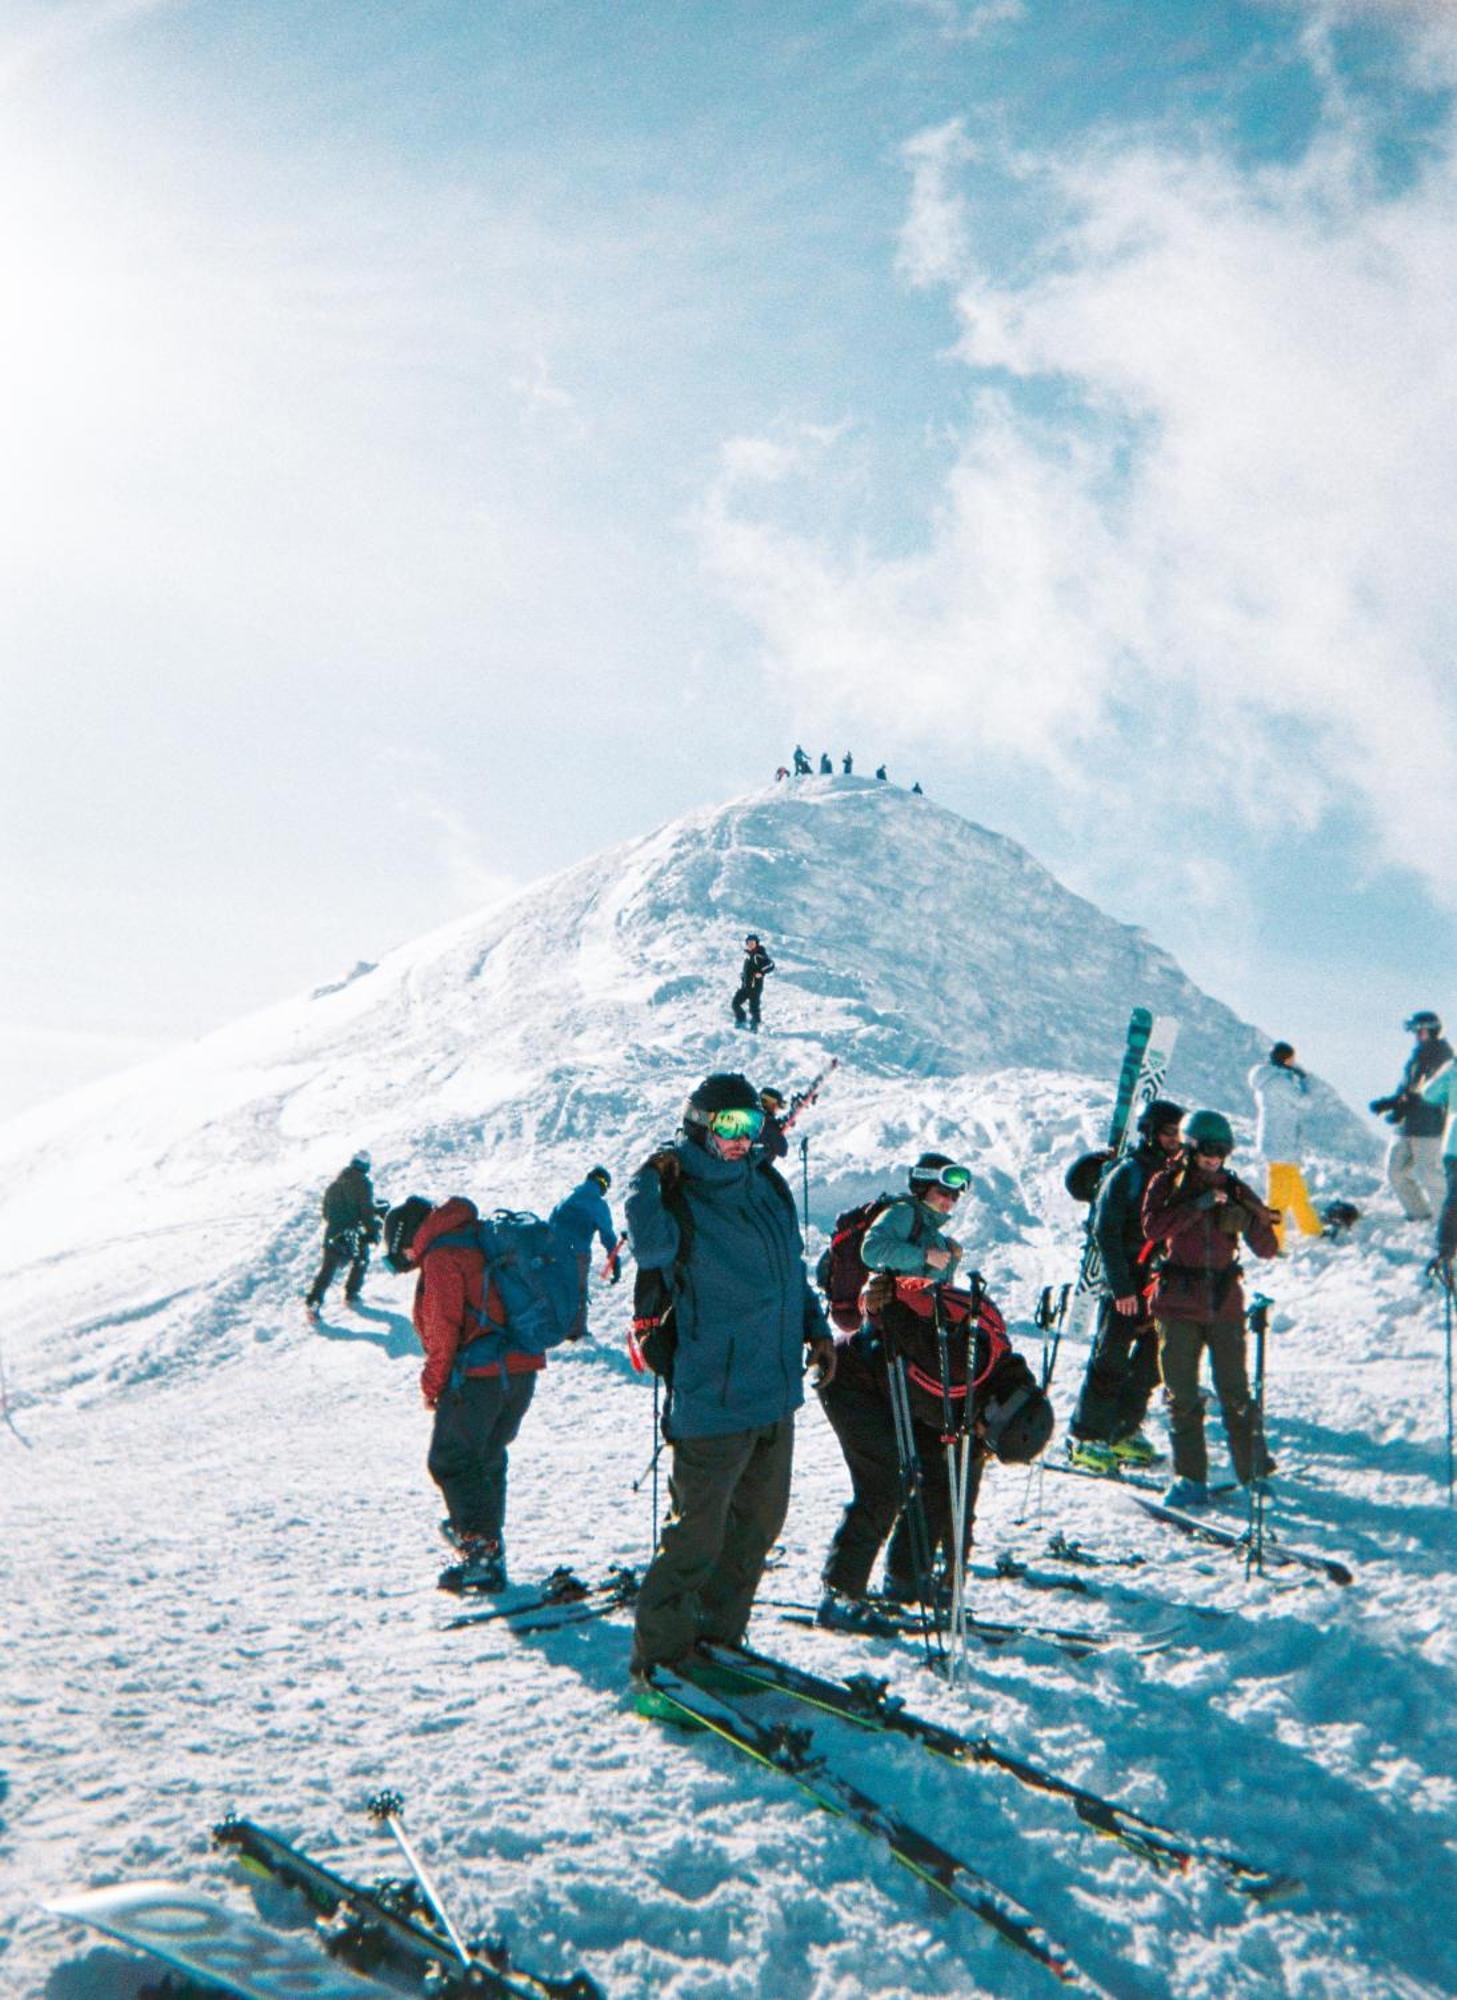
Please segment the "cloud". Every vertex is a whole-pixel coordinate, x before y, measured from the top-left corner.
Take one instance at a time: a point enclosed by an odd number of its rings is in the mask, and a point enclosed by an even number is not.
[[[0,43],[0,91],[12,87],[38,68],[73,58],[103,36],[126,29],[147,16],[177,8],[182,0],[42,0],[42,4],[31,8],[29,21],[22,19]]]
[[[950,734],[1024,758],[1075,791],[1117,783],[1152,754],[1171,799],[1191,785],[1263,834],[1317,826],[1341,809],[1365,813],[1373,859],[1410,868],[1449,904],[1457,899],[1457,714],[1449,688],[1457,634],[1451,587],[1457,507],[1457,358],[1449,324],[1457,283],[1457,166],[1451,130],[1404,192],[1382,192],[1367,134],[1341,104],[1298,163],[1247,170],[1220,152],[1112,141],[1011,166],[1039,194],[1046,234],[1011,277],[976,266],[972,211],[956,180],[971,152],[956,126],[928,130],[906,150],[912,188],[900,259],[906,276],[947,286],[960,328],[956,354],[974,384],[972,411],[921,546],[890,558],[864,546],[831,549],[785,523],[727,460],[703,516],[708,555],[792,682],[839,696],[886,731]]]
[[[1027,11],[1025,0],[903,0],[912,11],[930,17],[948,42],[972,42],[998,28],[1015,24],[1025,18]]]

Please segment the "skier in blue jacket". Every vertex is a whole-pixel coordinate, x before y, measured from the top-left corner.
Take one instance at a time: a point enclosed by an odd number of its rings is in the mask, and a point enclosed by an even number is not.
[[[606,1197],[611,1185],[611,1174],[605,1166],[597,1165],[592,1168],[584,1179],[551,1210],[550,1223],[562,1234],[577,1256],[582,1290],[581,1335],[586,1333],[586,1306],[594,1235],[599,1239],[607,1257],[608,1283],[615,1285],[620,1282],[621,1270],[618,1252],[619,1238]]]
[[[789,1500],[795,1411],[802,1405],[806,1348],[824,1376],[834,1369],[834,1343],[807,1276],[792,1192],[757,1144],[765,1119],[758,1092],[740,1073],[714,1073],[697,1086],[685,1105],[680,1138],[651,1157],[634,1177],[626,1201],[627,1232],[641,1270],[660,1272],[671,1295],[676,1341],[664,1430],[672,1449],[670,1514],[637,1601],[632,1670],[682,1658],[701,1637],[736,1644],[746,1628],[765,1558],[782,1528]]]

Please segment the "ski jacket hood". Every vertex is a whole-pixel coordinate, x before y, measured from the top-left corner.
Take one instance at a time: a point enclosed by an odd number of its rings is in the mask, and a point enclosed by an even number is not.
[[[412,1320],[426,1355],[419,1382],[425,1401],[434,1409],[447,1387],[458,1352],[481,1332],[484,1315],[502,1324],[504,1315],[492,1289],[488,1300],[483,1252],[469,1245],[446,1243],[434,1248],[439,1239],[469,1228],[480,1219],[475,1203],[458,1196],[438,1206],[419,1226],[412,1245],[412,1258],[420,1267],[412,1309]],[[503,1364],[509,1375],[533,1372],[545,1366],[545,1356],[508,1350]],[[467,1376],[500,1376],[501,1363],[467,1368]]]
[[[781,1176],[754,1151],[741,1161],[727,1161],[693,1141],[682,1137],[669,1148],[681,1167],[676,1194],[690,1217],[686,1257],[677,1219],[663,1197],[660,1175],[650,1162],[633,1175],[625,1205],[628,1235],[640,1266],[662,1272],[672,1296],[678,1339],[665,1429],[673,1440],[726,1435],[771,1425],[792,1414],[803,1403],[803,1350],[807,1343],[830,1335],[808,1280],[792,1194]]]

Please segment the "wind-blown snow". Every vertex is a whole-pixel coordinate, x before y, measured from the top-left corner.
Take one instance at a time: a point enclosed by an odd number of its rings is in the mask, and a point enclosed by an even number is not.
[[[406,1283],[374,1271],[362,1310],[307,1327],[298,1300],[318,1252],[318,1192],[358,1144],[373,1148],[378,1189],[545,1207],[599,1157],[621,1175],[674,1125],[683,1093],[706,1069],[739,1064],[788,1090],[837,1057],[834,1079],[806,1121],[813,1233],[932,1142],[969,1157],[978,1178],[957,1228],[1022,1334],[1038,1287],[1072,1275],[1081,1216],[1060,1188],[1069,1156],[1098,1137],[1133,1001],[1179,1017],[1172,1094],[1230,1110],[1248,1139],[1244,1074],[1266,1039],[1193,987],[1153,943],[1069,894],[1012,844],[888,785],[811,779],[683,820],[172,1057],[27,1113],[0,1132],[4,1524],[8,1744],[1,1982],[55,2000],[135,1994],[142,1962],[60,1928],[34,1901],[65,1886],[165,1873],[248,1895],[207,1847],[207,1826],[232,1804],[366,1874],[393,1868],[360,1810],[371,1791],[395,1784],[464,1925],[500,1928],[538,1970],[590,1969],[613,1996],[1043,1994],[1050,1982],[920,1888],[856,1830],[812,1812],[784,1780],[637,1718],[623,1698],[629,1632],[620,1617],[533,1639],[493,1626],[447,1634]],[[1137,1996],[1441,1994],[1457,1987],[1457,1952],[1436,1912],[1453,1906],[1454,1654],[1441,1317],[1419,1278],[1428,1243],[1378,1192],[1365,1130],[1323,1091],[1312,1180],[1368,1210],[1354,1244],[1302,1246],[1260,1277],[1277,1301],[1269,1370],[1280,1532],[1353,1561],[1354,1589],[1245,1575],[1236,1561],[1174,1537],[1093,1482],[993,1469],[979,1519],[980,1554],[1039,1558],[1054,1531],[1144,1565],[1087,1571],[1092,1597],[978,1581],[978,1611],[1124,1633],[1130,1645],[1080,1662],[1037,1648],[975,1656],[967,1689],[944,1689],[905,1648],[807,1633],[759,1611],[756,1642],[810,1664],[887,1674],[914,1707],[995,1735],[1158,1817],[1303,1877],[1300,1900],[1262,1913],[1209,1879],[1161,1879],[1048,1800],[901,1746],[815,1725],[854,1777],[1020,1896],[1110,1991]],[[653,1397],[624,1360],[625,1287],[593,1302],[595,1341],[552,1362],[512,1458],[511,1567],[517,1578],[647,1558]],[[832,1436],[813,1406],[801,1418],[794,1507],[765,1597],[808,1600],[847,1484]],[[758,1042],[726,1018],[745,927],[759,928],[777,961]],[[1086,1353],[1068,1342],[1054,1388],[1065,1418]]]

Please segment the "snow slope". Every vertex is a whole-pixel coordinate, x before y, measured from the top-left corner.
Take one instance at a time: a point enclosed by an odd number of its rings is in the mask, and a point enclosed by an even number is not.
[[[620,1172],[671,1129],[684,1091],[704,1069],[752,1059],[757,1077],[792,1087],[837,1055],[842,1066],[807,1125],[813,1232],[936,1140],[970,1157],[978,1177],[960,1229],[1014,1322],[1074,1265],[1079,1222],[1060,1172],[1103,1121],[1129,1004],[1142,999],[1182,1021],[1170,1089],[1239,1112],[1262,1037],[1191,986],[1157,946],[1069,895],[1013,845],[890,786],[816,779],[688,818],[403,949],[355,978],[14,1121],[0,1133],[0,1269],[6,1274],[3,1585],[7,1614],[1,1986],[52,2000],[122,2000],[145,1981],[142,1962],[59,1927],[34,1901],[65,1886],[166,1873],[248,1897],[207,1846],[207,1826],[232,1804],[367,1873],[393,1868],[360,1808],[383,1783],[396,1784],[464,1925],[499,1928],[542,1971],[587,1966],[613,1996],[1045,1993],[1050,1983],[773,1775],[635,1717],[622,1696],[629,1632],[619,1618],[532,1640],[495,1625],[447,1634],[406,1285],[375,1271],[362,1310],[307,1327],[297,1304],[317,1251],[317,1192],[357,1144],[373,1147],[380,1190],[547,1204],[599,1156]],[[1047,1800],[900,1746],[815,1727],[855,1777],[1021,1897],[1111,1992],[1139,1996],[1442,1994],[1457,1990],[1457,1949],[1434,1913],[1454,1901],[1454,1654],[1440,1316],[1418,1281],[1427,1243],[1376,1195],[1369,1139],[1329,1092],[1320,1101],[1315,1181],[1368,1207],[1355,1244],[1300,1247],[1263,1277],[1275,1298],[1270,1434],[1283,1471],[1276,1526],[1358,1566],[1352,1591],[1243,1567],[1167,1533],[1103,1485],[1050,1475],[989,1474],[979,1525],[980,1553],[1039,1559],[1059,1531],[1121,1563],[1085,1573],[1091,1596],[979,1581],[977,1610],[1122,1634],[1128,1644],[1079,1662],[1037,1646],[976,1655],[966,1689],[942,1687],[906,1648],[808,1633],[760,1610],[756,1642],[810,1664],[888,1675],[912,1706],[999,1738],[1162,1819],[1298,1873],[1307,1887],[1291,1906],[1260,1911],[1203,1877],[1162,1879]],[[624,1296],[600,1294],[593,1342],[552,1363],[512,1459],[511,1559],[517,1577],[645,1559],[651,1539],[651,1396],[623,1359]],[[847,1483],[829,1429],[813,1408],[802,1415],[794,1508],[765,1598],[808,1599]],[[757,1044],[725,1023],[745,926],[760,928],[778,962]],[[1054,1387],[1065,1416],[1085,1354],[1069,1343]]]

